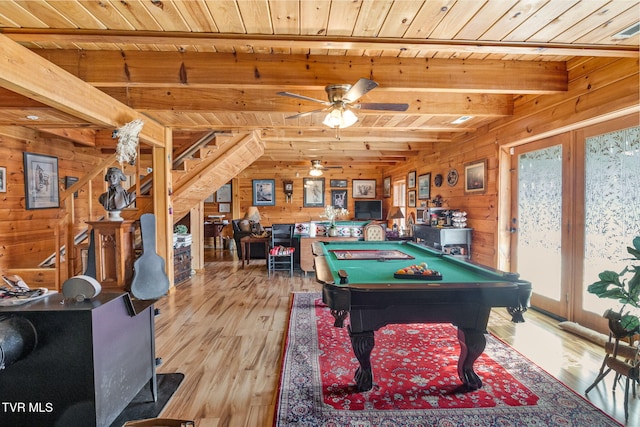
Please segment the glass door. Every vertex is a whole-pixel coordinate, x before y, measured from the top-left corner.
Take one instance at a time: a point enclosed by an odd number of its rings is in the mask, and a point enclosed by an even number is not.
[[[631,245],[634,237],[640,235],[640,150],[640,126],[623,127],[629,123],[622,122],[616,123],[608,123],[591,127],[579,132],[576,139],[579,143],[578,170],[584,171],[580,176],[579,185],[583,189],[584,200],[577,204],[576,221],[582,233],[576,236],[576,249],[580,251],[576,268],[576,279],[579,285],[574,299],[576,303],[574,320],[590,328],[601,329],[604,324],[602,315],[607,308],[617,308],[616,300],[599,298],[587,292],[588,285],[598,280],[598,273],[607,270],[619,272],[629,263],[623,258],[628,258],[627,247]]]
[[[566,283],[567,267],[563,262],[563,249],[568,239],[564,225],[570,216],[569,210],[571,206],[565,197],[565,177],[569,169],[569,149],[559,136],[515,149],[512,158],[513,184],[513,209],[510,228],[512,238],[511,247],[512,269],[519,273],[521,277],[532,282],[533,290],[532,305],[563,317],[567,317],[568,311]]]

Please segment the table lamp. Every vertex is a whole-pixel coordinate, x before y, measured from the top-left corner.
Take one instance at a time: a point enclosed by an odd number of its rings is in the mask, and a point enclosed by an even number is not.
[[[387,220],[391,220],[394,221],[393,225],[392,227],[394,231],[397,230],[398,227],[394,220],[397,219],[403,219],[404,217],[403,213],[399,207],[398,207],[394,209],[396,210],[390,210],[387,216]]]
[[[260,231],[260,224],[261,217],[257,207],[255,206],[250,206],[245,216],[245,219],[249,220],[249,221],[251,225],[251,231],[255,233],[261,232]]]

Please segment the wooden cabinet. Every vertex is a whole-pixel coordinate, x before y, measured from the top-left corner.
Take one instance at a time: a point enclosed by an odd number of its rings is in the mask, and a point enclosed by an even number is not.
[[[419,242],[449,254],[459,256],[468,259],[471,257],[471,238],[472,228],[445,228],[433,227],[422,224],[417,224],[413,226],[413,237]]]
[[[357,237],[317,237],[313,238],[300,236],[300,267],[305,273],[314,271],[314,259],[312,249],[312,243],[320,241],[356,241],[360,239]]]
[[[191,246],[183,246],[181,247],[174,248],[174,284],[176,285],[188,279],[191,275]]]
[[[95,256],[89,263],[95,263],[95,277],[104,290],[128,290],[133,277],[133,264],[135,260],[134,247],[134,221],[127,220],[123,221],[88,221],[94,232]]]

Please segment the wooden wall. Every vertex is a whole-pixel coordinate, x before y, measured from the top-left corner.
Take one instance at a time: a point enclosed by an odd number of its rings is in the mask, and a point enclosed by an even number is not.
[[[498,191],[505,148],[579,128],[626,114],[638,113],[640,100],[638,85],[638,59],[580,58],[569,63],[569,91],[564,95],[523,96],[516,100],[514,114],[454,143],[432,144],[404,163],[391,167],[356,167],[346,164],[344,170],[337,169],[325,171],[325,204],[330,203],[329,179],[348,179],[348,208],[353,215],[352,179],[375,179],[377,184],[376,198],[384,201],[384,216],[388,212],[392,198],[382,198],[382,177],[391,176],[393,181],[405,179],[409,171],[416,170],[416,176],[430,172],[432,177],[439,173],[445,176],[450,168],[457,168],[461,178],[454,188],[445,184],[439,188],[431,187],[431,197],[440,194],[444,200],[444,206],[468,211],[468,225],[473,228],[473,261],[493,266],[497,266],[501,221],[505,211],[500,209],[509,196]],[[55,209],[25,210],[22,152],[26,151],[56,156],[59,160],[59,176],[81,176],[101,159],[96,149],[77,147],[62,140],[49,138],[22,128],[0,129],[0,165],[7,168],[7,192],[0,194],[3,203],[0,207],[0,268],[30,266],[45,253],[53,253],[53,231],[65,212]],[[263,223],[267,225],[277,222],[300,222],[321,219],[322,208],[303,208],[303,178],[308,176],[308,167],[259,163],[244,170],[235,180],[233,211],[227,218],[241,217],[252,203],[252,179],[275,179],[276,205],[260,207]],[[103,215],[104,211],[95,201],[106,185],[100,175],[92,183],[92,194],[82,190],[74,201],[75,229],[84,228],[83,221]],[[465,163],[486,159],[488,171],[487,190],[484,194],[466,195],[463,187]],[[282,183],[284,179],[293,181],[294,189],[292,203],[285,203]]]
[[[58,157],[58,181],[61,191],[64,190],[65,176],[82,177],[103,159],[101,152],[93,148],[78,147],[67,141],[50,137],[22,128],[5,129],[0,132],[0,166],[5,167],[7,174],[7,192],[0,195],[0,269],[34,267],[55,251],[55,237],[56,229],[62,222],[64,215],[74,215],[74,234],[87,227],[84,221],[97,219],[106,213],[97,200],[99,196],[106,188],[103,174],[98,175],[91,183],[78,192],[78,197],[73,199],[73,212],[66,212],[63,202],[60,209],[53,208],[29,210],[25,210],[25,194],[23,152],[28,152]],[[123,169],[127,175],[135,172],[135,168],[125,165]]]

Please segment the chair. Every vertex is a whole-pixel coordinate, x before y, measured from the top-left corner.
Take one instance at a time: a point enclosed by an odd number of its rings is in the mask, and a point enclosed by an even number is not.
[[[629,392],[632,391],[633,397],[636,398],[636,388],[640,381],[639,375],[640,371],[640,345],[637,341],[635,344],[630,344],[625,341],[628,336],[620,336],[610,332],[608,342],[605,343],[605,356],[598,375],[592,384],[586,389],[585,394],[590,391],[613,370],[615,375],[612,391],[615,392],[616,385],[620,379],[625,378],[625,393],[624,404],[625,422],[628,418],[628,408]]]
[[[365,241],[382,241],[386,240],[386,231],[384,227],[380,224],[376,223],[369,223],[364,227],[363,232],[363,236]]]
[[[295,224],[272,224],[270,247],[268,257],[268,275],[270,276],[272,271],[281,270],[288,270],[291,277],[293,276],[294,256],[295,250],[293,240]]]

